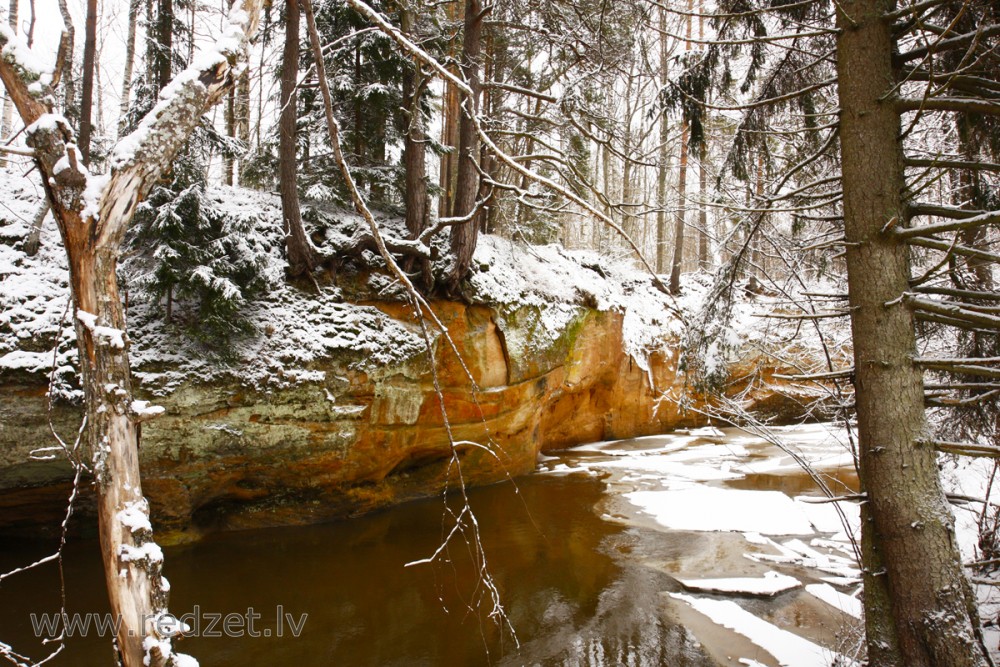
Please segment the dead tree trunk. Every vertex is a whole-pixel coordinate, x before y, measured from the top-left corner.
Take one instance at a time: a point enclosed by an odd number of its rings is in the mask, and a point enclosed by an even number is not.
[[[164,622],[168,589],[161,575],[162,553],[153,540],[148,519],[148,506],[142,494],[138,455],[138,423],[156,413],[133,399],[124,315],[116,279],[116,267],[121,241],[139,203],[168,168],[206,110],[216,103],[231,85],[240,51],[232,49],[256,29],[259,4],[252,0],[234,15],[209,67],[185,75],[169,100],[145,118],[140,132],[126,139],[111,157],[112,171],[100,180],[86,174],[70,124],[51,108],[53,94],[42,74],[16,56],[0,60],[0,76],[28,129],[27,136],[67,252],[82,384],[85,396],[86,436],[95,475],[100,539],[112,615],[120,620],[116,639],[124,667],[158,666],[176,664]],[[15,55],[28,47],[22,43],[12,50]],[[6,47],[8,39],[0,33],[0,48]]]
[[[893,104],[893,26],[882,16],[895,5],[891,0],[847,0],[837,5],[837,62],[847,270],[853,337],[861,483],[867,499],[862,506],[862,542],[868,658],[871,664],[888,667],[982,667],[990,663],[981,640],[976,602],[963,570],[954,532],[954,520],[938,478],[937,457],[925,418],[922,373],[913,360],[917,353],[913,314],[900,297],[909,289],[910,268],[907,246],[887,230],[896,222],[907,225],[899,115]]]

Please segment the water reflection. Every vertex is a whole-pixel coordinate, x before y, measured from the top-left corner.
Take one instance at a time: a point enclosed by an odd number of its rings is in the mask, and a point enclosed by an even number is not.
[[[417,501],[375,515],[321,526],[216,534],[197,544],[166,549],[166,573],[173,586],[171,610],[178,615],[200,609],[204,633],[206,614],[261,614],[255,621],[256,638],[190,637],[177,647],[197,657],[205,667],[236,665],[680,665],[713,665],[687,632],[665,614],[661,592],[676,589],[673,580],[655,568],[642,567],[631,555],[634,551],[688,551],[677,544],[649,544],[666,538],[600,519],[594,509],[606,491],[603,482],[582,476],[539,476],[520,479],[518,493],[508,483],[471,492],[490,566],[519,642],[487,616],[488,608],[468,608],[484,593],[465,545],[453,545],[444,564],[403,568],[404,563],[430,555],[442,537],[442,500]],[[0,585],[0,639],[36,656],[43,655],[33,638],[28,613],[57,611],[59,585],[54,566],[46,566],[36,572],[9,580]],[[107,611],[96,542],[79,542],[70,547],[66,563],[70,612]],[[108,664],[108,640],[73,638],[54,665]],[[0,568],[23,563],[35,554],[20,543],[0,544]],[[284,618],[283,637],[275,637],[279,612],[294,621],[308,614],[298,639]]]

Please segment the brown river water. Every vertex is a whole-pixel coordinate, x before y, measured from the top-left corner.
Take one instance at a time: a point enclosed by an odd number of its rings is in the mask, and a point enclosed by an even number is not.
[[[195,656],[203,666],[310,665],[662,665],[679,666],[739,665],[740,657],[771,666],[779,663],[743,637],[722,628],[666,594],[683,590],[671,573],[725,570],[730,577],[758,575],[761,568],[742,557],[747,545],[740,533],[676,531],[656,524],[620,497],[625,486],[611,474],[538,474],[469,492],[490,569],[510,624],[496,623],[466,544],[455,540],[442,561],[404,568],[404,564],[432,555],[448,527],[441,498],[412,502],[368,516],[322,525],[213,534],[199,543],[165,548],[165,573],[171,584],[170,611],[196,627],[197,634],[175,643],[175,649]],[[60,583],[56,566],[45,565],[0,583],[0,641],[38,660],[50,651],[35,636],[31,617],[60,610]],[[758,616],[826,646],[836,646],[851,620],[799,590],[770,599],[742,598],[740,604]],[[64,555],[68,613],[107,613],[97,542],[72,540]],[[86,637],[72,636],[52,665],[112,665],[110,640],[90,627]],[[811,482],[802,474],[753,475],[724,483],[736,488],[763,488],[799,495],[810,492]],[[52,545],[0,541],[0,572],[50,552]],[[571,463],[586,456],[569,453],[555,460]],[[812,575],[798,572],[804,582]]]

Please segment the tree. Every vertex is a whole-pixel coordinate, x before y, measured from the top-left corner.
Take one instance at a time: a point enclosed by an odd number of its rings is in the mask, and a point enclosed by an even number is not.
[[[33,59],[19,57],[29,49],[7,26],[0,26],[0,43],[11,55],[0,61],[0,76],[27,128],[26,133],[67,253],[86,415],[86,442],[93,457],[101,547],[112,612],[121,622],[117,630],[118,646],[124,666],[179,664],[183,660],[171,652],[170,634],[158,620],[166,615],[167,588],[161,575],[162,553],[153,541],[148,519],[148,505],[142,495],[138,456],[138,424],[157,412],[133,400],[125,322],[115,271],[121,241],[139,203],[166,170],[207,109],[219,101],[234,83],[243,41],[256,30],[260,5],[252,0],[233,12],[223,38],[171,83],[160,103],[148,114],[137,131],[120,143],[110,159],[111,171],[105,176],[91,176],[83,165],[70,124],[52,109],[51,73],[36,70]]]
[[[300,14],[298,0],[286,0],[285,23],[285,38],[281,74],[281,107],[279,127],[279,179],[289,276],[296,277],[311,274],[317,265],[317,256],[305,232],[300,210],[297,180],[298,166],[296,158],[297,146],[297,85],[299,54],[299,36]]]
[[[847,270],[853,334],[861,480],[869,501],[864,505],[862,545],[865,557],[866,625],[870,660],[879,665],[987,665],[989,655],[982,644],[976,601],[964,572],[955,540],[953,521],[938,475],[937,456],[925,417],[922,370],[912,362],[917,355],[913,312],[900,300],[909,290],[910,271],[908,246],[883,231],[892,220],[907,220],[903,155],[899,141],[900,115],[889,92],[894,84],[892,25],[883,18],[893,7],[882,0],[856,0],[843,3],[838,13],[837,64],[841,130],[841,149]]]
[[[4,95],[2,109],[2,117],[0,117],[0,139],[6,140],[11,136],[13,127],[13,114],[14,108],[9,93]],[[15,31],[18,29],[18,18],[19,0],[10,0],[8,15],[8,23],[11,29]]]
[[[470,91],[463,95],[458,134],[458,158],[453,217],[469,219],[454,225],[451,231],[451,250],[454,257],[454,265],[448,278],[449,290],[457,292],[459,282],[465,278],[469,272],[478,237],[479,228],[476,217],[477,201],[479,190],[479,167],[480,149],[478,132],[476,125],[482,85],[481,81],[482,27],[485,10],[480,0],[465,0],[464,27],[460,66],[462,75]]]
[[[685,247],[685,232],[687,224],[686,216],[687,208],[687,179],[689,144],[691,136],[688,117],[682,117],[682,126],[678,175],[678,186],[679,206],[676,214],[675,225],[673,251],[671,262],[670,281],[669,285],[672,293],[677,295],[680,291],[680,277]],[[690,50],[690,42],[692,30],[691,15],[686,16],[685,54]],[[693,10],[693,0],[688,0],[688,13]]]
[[[995,9],[989,3],[930,0],[898,8],[889,0],[852,0],[835,5],[835,26],[822,3],[777,7],[739,2],[721,4],[716,20],[717,41],[678,78],[673,93],[699,131],[704,109],[742,110],[743,116],[725,168],[749,182],[751,170],[788,164],[746,209],[749,231],[736,260],[745,264],[755,244],[773,241],[760,233],[770,218],[792,216],[798,225],[835,226],[819,247],[843,249],[846,259],[847,308],[852,328],[854,366],[850,370],[856,406],[859,472],[865,501],[862,507],[862,554],[868,658],[872,665],[990,665],[980,627],[977,606],[958,551],[952,518],[938,474],[938,451],[983,452],[983,445],[951,446],[936,439],[924,405],[946,406],[925,374],[930,369],[997,377],[989,358],[925,359],[918,354],[917,336],[926,321],[935,324],[939,341],[953,340],[949,331],[973,329],[995,337],[998,323],[977,301],[989,294],[933,286],[944,266],[964,264],[970,256],[997,261],[1000,257],[942,239],[939,235],[1000,222],[1000,212],[963,210],[915,201],[927,192],[928,172],[907,171],[907,166],[970,169],[980,173],[993,169],[986,161],[945,159],[948,140],[934,133],[936,112],[999,116],[997,55],[987,45],[989,35],[1000,34]],[[730,108],[708,105],[707,92],[733,76],[729,65],[746,44],[748,72],[739,89],[753,99]],[[776,119],[789,120],[793,111],[806,122],[795,131],[771,131]],[[943,216],[949,222],[913,225],[915,216]],[[930,149],[939,159],[914,160],[912,153]],[[991,400],[985,392],[957,403]],[[996,127],[986,124],[994,142],[1000,143]],[[962,57],[949,65],[947,56],[954,51]],[[934,137],[937,146],[913,140]],[[925,263],[930,268],[915,275],[914,269]],[[790,148],[775,156],[778,143]],[[967,12],[971,27],[958,20]],[[932,300],[920,293],[946,295]],[[731,285],[735,270],[723,276]],[[836,83],[836,96],[826,92]]]
[[[97,18],[97,0],[87,0],[87,7],[85,25],[84,55],[83,62],[82,97],[80,109],[79,136],[79,147],[83,164],[90,167],[92,124],[92,113],[94,101],[94,89],[95,61],[97,42],[96,28]]]
[[[130,98],[133,82],[133,72],[135,56],[136,31],[140,4],[140,0],[130,0],[129,8],[125,60],[124,64],[119,117],[119,136],[123,130],[123,125],[129,108]]]

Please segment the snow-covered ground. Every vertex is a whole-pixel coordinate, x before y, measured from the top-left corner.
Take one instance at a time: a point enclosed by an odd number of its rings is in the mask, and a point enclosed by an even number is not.
[[[692,611],[716,627],[702,641],[743,646],[737,634],[762,653],[730,656],[736,665],[826,666],[854,664],[855,655],[845,654],[845,636],[861,637],[861,583],[854,542],[860,537],[859,508],[854,500],[830,502],[802,469],[798,461],[807,462],[835,496],[850,496],[857,484],[850,447],[843,429],[830,423],[773,428],[769,440],[735,428],[703,428],[666,435],[591,444],[543,458],[538,469],[543,474],[584,474],[604,477],[609,487],[603,515],[606,520],[683,535],[692,533],[719,535],[708,543],[718,552],[695,558],[663,562],[651,558],[652,566],[664,568],[684,591],[669,594],[671,603],[688,609],[676,612],[686,619]],[[951,492],[982,498],[993,465],[965,461],[961,467],[946,463],[945,482]],[[966,560],[974,560],[979,506],[956,508],[958,534]],[[983,620],[996,618],[997,608],[993,586],[980,585]],[[802,610],[818,606],[827,610],[824,623]],[[1000,634],[987,627],[987,642],[995,648]],[[733,632],[733,640],[719,639],[719,632]],[[699,624],[690,625],[697,638]]]
[[[289,285],[283,280],[280,201],[273,194],[244,189],[219,187],[209,189],[206,198],[214,210],[251,222],[254,248],[265,248],[266,258],[260,272],[269,286],[265,294],[245,305],[243,314],[250,325],[248,334],[235,337],[224,358],[203,348],[177,327],[164,324],[163,304],[153,302],[135,287],[133,271],[143,271],[141,263],[127,263],[120,287],[127,296],[129,351],[134,373],[148,390],[163,394],[187,381],[234,377],[252,387],[270,387],[324,379],[313,367],[319,361],[335,355],[354,355],[358,364],[378,367],[423,355],[424,341],[418,325],[395,321],[374,308],[351,301],[400,298],[401,289],[377,270],[363,275],[362,293],[348,295],[334,285],[323,285],[321,295]],[[583,251],[568,251],[556,245],[532,247],[485,235],[480,240],[468,289],[474,300],[494,306],[502,313],[528,308],[536,310],[539,323],[533,341],[544,346],[547,332],[554,342],[586,307],[623,313],[626,350],[644,367],[649,353],[662,347],[665,336],[680,336],[675,299],[654,287],[651,277],[627,263]],[[15,371],[47,378],[53,363],[52,347],[59,343],[57,395],[74,399],[75,349],[72,321],[67,314],[68,286],[65,256],[51,214],[44,222],[40,252],[32,258],[23,253],[22,242],[42,201],[42,190],[33,178],[0,170],[0,335],[0,377]],[[323,211],[326,241],[342,240],[365,228],[360,219],[350,211]],[[404,234],[400,220],[382,216],[385,235]],[[184,303],[174,303],[175,317],[184,318]],[[693,290],[686,303],[694,308],[699,290]]]

